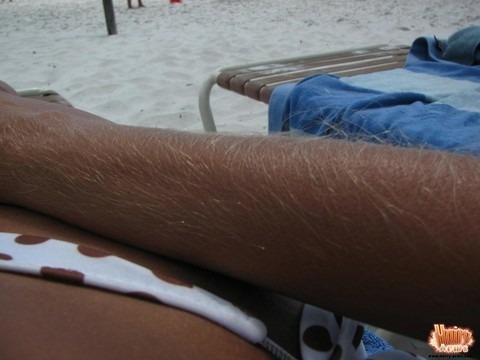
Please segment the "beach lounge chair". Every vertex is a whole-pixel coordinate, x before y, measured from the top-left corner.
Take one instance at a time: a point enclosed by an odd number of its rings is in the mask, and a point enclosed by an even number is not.
[[[268,104],[273,90],[279,85],[287,83],[295,83],[304,78],[311,75],[325,73],[333,74],[344,77],[398,68],[403,66],[409,50],[407,46],[392,47],[381,45],[336,52],[310,55],[292,58],[279,59],[222,68],[214,72],[202,85],[199,97],[199,105],[201,117],[205,131],[216,131],[216,128],[210,104],[210,95],[212,88],[216,84],[223,88]]]
[[[297,135],[311,135],[355,141],[359,140],[398,146],[417,147],[480,155],[480,86],[480,25],[458,31],[446,41],[430,36],[417,38],[411,45],[403,66],[383,71],[375,71],[354,76],[343,77],[321,74],[310,76],[295,84],[286,83],[275,88],[269,100],[268,133],[288,132]]]

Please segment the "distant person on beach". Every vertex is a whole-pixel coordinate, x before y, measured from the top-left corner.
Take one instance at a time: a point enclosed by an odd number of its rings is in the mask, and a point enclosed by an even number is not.
[[[30,248],[51,238],[79,244],[92,262],[102,261],[109,252],[143,265],[149,272],[188,289],[194,284],[223,296],[264,321],[273,337],[298,357],[298,332],[302,305],[306,303],[425,341],[434,323],[470,326],[479,337],[480,231],[480,158],[449,153],[341,140],[288,136],[257,136],[193,133],[121,125],[70,107],[22,98],[8,84],[0,83],[0,232],[30,235],[18,238],[18,247]],[[265,350],[198,316],[167,306],[116,294],[0,270],[0,357],[12,359],[62,358],[75,359],[270,359]],[[51,279],[67,272],[81,283],[83,274],[62,267],[40,269]],[[0,262],[14,261],[16,255],[0,252]],[[321,340],[322,329],[315,329],[306,340]],[[70,261],[67,253],[57,253],[60,259]],[[148,297],[149,293],[128,293]]]
[[[132,0],[127,0],[128,6],[129,9],[133,8],[132,5]],[[142,2],[142,0],[138,0],[138,7],[144,7],[144,6]]]

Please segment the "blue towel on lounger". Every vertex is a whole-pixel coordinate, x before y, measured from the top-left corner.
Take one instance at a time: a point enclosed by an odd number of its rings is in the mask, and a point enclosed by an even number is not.
[[[469,66],[444,59],[445,47],[441,48],[435,38],[424,37],[417,39],[413,44],[405,68],[343,79],[330,75],[321,75],[308,78],[295,85],[284,85],[277,88],[271,96],[269,112],[269,132],[288,130],[307,134],[390,143],[394,145],[433,148],[480,155],[480,65]],[[469,42],[476,46],[470,33]],[[456,42],[462,40],[451,36]],[[466,51],[465,54],[477,54]]]
[[[392,346],[386,342],[374,333],[368,329],[365,329],[364,332],[362,339],[367,355],[370,355],[380,351],[394,350],[393,346]]]

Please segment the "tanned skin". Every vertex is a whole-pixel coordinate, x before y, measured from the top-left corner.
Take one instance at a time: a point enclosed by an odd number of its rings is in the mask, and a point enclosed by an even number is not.
[[[480,246],[478,242],[480,231],[480,160],[475,157],[442,152],[315,138],[244,136],[188,133],[118,125],[82,111],[20,98],[5,84],[0,95],[0,203],[57,219],[66,224],[134,248],[185,262],[368,323],[424,340],[436,322],[475,328],[480,322],[480,312],[475,311],[480,299]]]

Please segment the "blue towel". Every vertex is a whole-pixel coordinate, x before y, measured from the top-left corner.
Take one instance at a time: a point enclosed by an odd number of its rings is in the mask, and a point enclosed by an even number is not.
[[[386,342],[378,336],[371,331],[365,328],[364,333],[362,339],[367,355],[368,356],[377,352],[381,351],[394,350],[393,346],[392,346]]]
[[[419,38],[413,43],[412,48],[411,58],[416,58],[421,61],[428,60],[438,62],[453,62],[465,65],[475,65],[480,49],[480,25],[475,26],[471,26],[460,30],[455,33],[447,40],[440,40],[436,38],[424,37]],[[432,46],[425,47],[419,40],[430,42]]]
[[[416,40],[413,44],[404,69],[343,79],[328,75],[313,76],[302,81],[295,86],[289,85],[279,86],[272,94],[269,111],[269,128],[271,132],[288,130],[301,133],[339,138],[358,139],[375,142],[387,142],[394,145],[448,150],[457,152],[480,155],[480,65],[468,66],[444,59],[442,50],[435,38],[422,37]]]
[[[461,30],[452,35],[444,45],[445,49],[443,55],[443,59],[468,65],[480,64],[480,26],[472,26]]]
[[[420,37],[414,41],[409,52],[405,66],[409,70],[457,79],[466,80],[477,81],[480,74],[480,68],[478,65],[468,66],[464,63],[471,60],[470,51],[477,52],[477,50],[468,49],[469,52],[465,51],[463,55],[464,59],[459,59],[460,54],[456,54],[455,57],[462,62],[455,62],[444,58],[445,54],[442,49],[446,46],[445,51],[448,49],[448,42],[443,43],[447,45],[442,46],[440,41],[433,37]],[[459,38],[454,43],[454,45],[461,43]],[[457,52],[454,49],[450,56]]]

